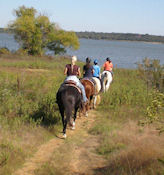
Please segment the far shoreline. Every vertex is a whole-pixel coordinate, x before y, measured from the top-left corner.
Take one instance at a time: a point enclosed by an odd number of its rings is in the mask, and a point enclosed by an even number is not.
[[[147,41],[133,40],[129,40],[115,39],[101,39],[103,38],[100,39],[92,38],[80,37],[77,35],[79,39],[85,39],[94,40],[98,40],[113,41],[120,41],[127,42],[125,41],[132,42],[141,42],[145,43],[158,44],[164,44],[164,42],[156,41]],[[13,33],[9,32],[0,31],[0,34],[4,34],[15,35]]]
[[[130,40],[115,40],[103,39],[99,39],[89,38],[85,38],[81,37],[78,39],[85,39],[90,40],[94,40],[98,41],[99,40],[110,41],[114,41],[127,42],[138,42],[145,43],[158,44],[164,44],[163,42],[158,42],[148,41],[144,41]]]

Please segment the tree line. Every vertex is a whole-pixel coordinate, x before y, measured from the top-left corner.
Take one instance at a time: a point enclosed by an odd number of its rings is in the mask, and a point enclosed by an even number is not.
[[[94,32],[89,32],[85,31],[87,32],[76,32],[76,33],[79,38],[94,39],[101,40],[99,39],[110,40],[119,40],[136,41],[153,42],[157,42],[164,43],[164,36],[160,36],[145,34],[141,34],[125,33],[110,33]]]

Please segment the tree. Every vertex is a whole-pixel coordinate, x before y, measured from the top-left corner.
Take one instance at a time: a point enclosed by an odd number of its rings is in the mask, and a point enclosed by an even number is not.
[[[58,54],[62,52],[65,52],[67,47],[69,47],[73,49],[78,49],[79,47],[79,42],[77,37],[75,33],[73,32],[67,32],[63,30],[59,29],[55,23],[51,23],[49,19],[46,15],[38,15],[36,9],[32,8],[27,8],[23,6],[15,10],[16,19],[13,23],[9,25],[9,29],[13,30],[15,35],[15,39],[19,42],[23,50],[24,49],[28,54],[35,55],[40,55],[44,54],[47,48],[55,52],[54,53],[54,54]]]
[[[79,40],[78,42],[77,37],[75,33],[73,32],[66,32],[63,30],[57,30],[53,33],[50,33],[49,38],[51,38],[52,41],[48,43],[47,47],[49,48],[47,49],[53,50],[55,54],[60,54],[58,53],[64,52],[62,53],[66,52],[66,48],[69,47],[74,49],[75,50],[79,48]]]
[[[140,75],[143,79],[144,80],[146,81],[147,85],[147,89],[148,91],[148,87],[153,87],[162,92],[164,92],[164,65],[160,65],[160,61],[158,60],[152,60],[148,58],[145,58],[142,63],[143,64],[138,63],[138,67]]]

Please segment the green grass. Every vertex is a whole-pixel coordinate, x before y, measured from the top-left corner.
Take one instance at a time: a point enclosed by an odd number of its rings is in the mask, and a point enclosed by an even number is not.
[[[110,174],[111,175],[119,174],[124,175],[130,174],[137,175],[144,175],[157,174],[162,175],[164,171],[164,166],[163,162],[158,160],[163,160],[164,154],[163,148],[164,144],[164,139],[163,134],[159,135],[158,129],[160,120],[157,126],[156,123],[150,125],[146,125],[142,126],[138,124],[140,120],[147,121],[147,107],[150,106],[154,98],[151,94],[154,94],[153,89],[148,91],[145,82],[140,78],[138,70],[134,70],[116,69],[114,76],[114,80],[108,92],[102,95],[100,104],[97,109],[97,113],[98,117],[94,125],[89,132],[100,137],[100,144],[96,151],[98,154],[102,155],[106,158],[108,162],[107,166],[101,169],[96,169],[96,174],[100,173],[106,175]],[[160,111],[156,111],[160,116],[164,114]],[[158,103],[161,104],[161,98]]]
[[[57,90],[64,79],[63,70],[65,66],[70,60],[60,57],[53,58],[51,57],[37,57],[13,55],[0,55],[0,136],[0,173],[4,175],[10,174],[23,165],[26,157],[29,157],[37,150],[38,146],[44,143],[54,136],[61,128],[61,119],[55,99]],[[89,131],[90,134],[100,137],[100,146],[96,149],[97,153],[105,157],[110,164],[97,172],[104,174],[157,174],[162,175],[164,168],[163,160],[164,156],[163,147],[164,147],[163,126],[161,121],[163,121],[163,110],[156,114],[159,120],[150,125],[142,126],[138,125],[139,121],[147,121],[147,107],[157,104],[152,103],[155,98],[153,95],[153,89],[148,89],[144,81],[137,70],[114,69],[114,79],[109,91],[101,96],[101,102],[97,109],[97,119],[94,125]],[[53,171],[53,163],[43,165],[42,170],[35,173],[40,174],[49,170],[50,175],[63,173],[60,168]],[[153,106],[149,112],[152,113],[154,109],[160,109]],[[84,63],[78,62],[78,64],[81,68]],[[159,136],[159,130],[161,134]]]
[[[1,55],[0,59],[0,129],[1,134],[0,141],[0,163],[0,174],[6,175],[10,174],[23,164],[25,160],[25,158],[29,157],[37,150],[38,146],[42,144],[54,136],[61,128],[61,119],[56,102],[56,93],[60,85],[63,81],[65,77],[63,73],[65,65],[71,61],[65,58],[37,57],[24,56],[10,55]],[[4,143],[8,145],[5,148],[3,147]],[[81,66],[81,62],[77,63]],[[8,143],[12,144],[9,147]]]

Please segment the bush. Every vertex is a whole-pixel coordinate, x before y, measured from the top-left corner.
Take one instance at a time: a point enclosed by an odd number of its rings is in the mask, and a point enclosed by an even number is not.
[[[10,54],[10,52],[8,48],[4,47],[3,47],[1,48],[0,49],[0,54]]]
[[[147,84],[147,90],[149,90],[149,88],[155,87],[157,89],[162,92],[164,92],[164,66],[160,65],[160,61],[158,60],[152,60],[148,58],[145,58],[142,63],[140,63],[138,64],[138,68],[140,75],[140,77],[144,79]]]

